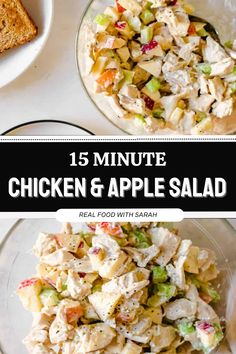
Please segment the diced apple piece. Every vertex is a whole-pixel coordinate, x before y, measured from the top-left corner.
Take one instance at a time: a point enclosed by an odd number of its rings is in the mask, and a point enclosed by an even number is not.
[[[183,116],[184,112],[185,111],[178,107],[177,106],[171,115],[169,120],[173,125],[177,126]]]
[[[184,264],[184,267],[185,271],[190,272],[188,273],[198,274],[199,272],[198,260],[199,254],[200,251],[198,247],[194,246],[191,246],[188,253],[187,258]]]
[[[151,307],[146,309],[144,313],[146,317],[152,318],[151,319],[154,324],[161,324],[162,322],[163,315],[161,306],[157,307]]]
[[[100,267],[98,271],[100,276],[107,279],[111,279],[118,274],[126,262],[128,258],[127,254],[125,252],[121,251],[120,252],[113,256],[105,260],[104,264],[101,266]]]
[[[77,250],[82,240],[80,236],[75,234],[58,234],[54,236],[61,247],[66,249],[66,251],[74,253],[76,253]]]
[[[161,60],[157,59],[153,59],[155,60],[141,62],[138,64],[141,68],[149,73],[155,77],[159,77],[161,73],[162,64]]]
[[[126,63],[128,61],[130,57],[130,53],[128,47],[123,47],[119,49],[118,48],[117,52],[122,61],[122,62]]]
[[[121,294],[117,293],[113,293],[99,292],[98,291],[88,296],[89,301],[92,305],[102,321],[106,321],[113,313],[121,297]]]
[[[150,43],[153,37],[153,28],[151,27],[144,27],[141,31],[141,43],[144,44]]]
[[[22,302],[23,306],[28,310],[34,312],[40,312],[41,309],[43,305],[39,297],[40,294],[42,289],[43,285],[41,280],[37,278],[32,278],[24,281],[20,283],[18,290],[17,288],[17,293]]]
[[[110,16],[112,20],[113,23],[117,22],[119,20],[120,16],[119,12],[118,11],[115,7],[109,6],[105,9],[104,14]]]
[[[139,15],[142,11],[142,8],[140,4],[135,0],[118,0],[119,5],[120,5],[127,10],[131,11],[134,15],[139,16]]]
[[[99,78],[99,77],[103,72],[107,63],[108,59],[109,58],[105,57],[99,56],[101,57],[98,57],[95,63],[92,68],[91,73],[95,78]]]
[[[146,86],[142,89],[142,93],[143,93],[147,96],[151,98],[153,101],[158,102],[160,99],[160,92],[158,91],[154,93],[152,93]]]
[[[125,346],[121,352],[121,354],[140,354],[142,350],[142,348],[140,346],[129,340],[129,342],[128,340]]]
[[[105,254],[103,249],[98,247],[93,247],[89,249],[88,255],[92,265],[92,268],[96,271],[98,271],[103,264],[103,259],[104,261]]]
[[[115,25],[116,30],[122,34],[123,36],[129,38],[127,39],[131,39],[133,36],[133,32],[130,28],[127,22],[125,21],[117,21]]]
[[[66,307],[65,310],[66,317],[69,324],[77,323],[79,319],[79,318],[83,316],[83,309],[81,305],[76,305],[74,306]]]

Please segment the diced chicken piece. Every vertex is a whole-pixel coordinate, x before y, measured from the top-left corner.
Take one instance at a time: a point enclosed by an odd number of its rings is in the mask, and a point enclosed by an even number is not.
[[[62,346],[62,350],[61,354],[72,354],[76,353],[76,344],[72,341],[67,341],[63,343]]]
[[[164,60],[165,63],[164,64],[162,67],[162,70],[163,74],[167,74],[171,72],[174,72],[180,68],[180,65],[178,57],[173,53],[171,52],[169,52],[166,56]]]
[[[209,93],[208,88],[208,81],[204,75],[200,74],[198,78],[200,89],[201,96],[202,95],[207,94]]]
[[[71,297],[75,300],[82,300],[90,294],[91,292],[92,285],[85,280],[85,279],[80,277],[77,272],[73,271],[74,270],[69,270],[67,280],[67,290]]]
[[[80,326],[76,331],[76,335],[78,339],[78,352],[87,353],[103,349],[104,348],[110,344],[113,339],[116,335],[115,331],[109,326],[107,324],[101,323],[97,323],[99,324],[84,325]]]
[[[107,255],[111,255],[119,251],[120,251],[120,247],[118,243],[111,237],[107,234],[106,234],[104,230],[101,230],[101,234],[98,234],[100,230],[96,229],[97,236],[93,237],[92,242],[92,246],[104,249],[104,250]]]
[[[167,26],[162,26],[157,28],[157,33],[154,37],[154,39],[158,42],[160,47],[164,50],[166,50],[171,49],[173,41],[173,37],[171,35],[169,30]]]
[[[165,8],[161,8],[157,13],[157,17],[156,17],[158,22],[162,22],[166,23],[170,32],[173,36],[179,36],[183,37],[187,35],[190,22],[189,18],[187,14],[183,12],[175,12],[169,7]]]
[[[165,96],[161,97],[160,101],[164,109],[164,116],[167,121],[170,119],[171,115],[177,106],[179,99],[180,101],[180,96],[178,95],[168,95],[170,96]]]
[[[224,49],[210,36],[208,36],[206,42],[205,46],[203,48],[203,55],[204,61],[211,63],[218,63],[225,59],[229,58],[229,57]]]
[[[58,250],[45,256],[43,256],[40,258],[40,262],[46,264],[50,266],[60,266],[62,263],[67,262],[72,260],[76,260],[76,258],[70,253],[69,252],[62,249],[60,249]]]
[[[125,342],[125,337],[123,335],[119,334],[117,334],[117,335],[105,349],[104,347],[104,354],[115,354],[120,353],[123,349]]]
[[[197,314],[197,318],[200,320],[214,320],[218,319],[218,317],[213,308],[200,298],[198,300]]]
[[[183,131],[185,133],[189,133],[195,124],[195,112],[193,111],[186,111],[185,110],[184,115],[181,121],[181,125],[180,127]]]
[[[122,107],[119,102],[119,100],[117,96],[115,95],[113,95],[106,98],[110,101],[109,102],[111,107],[114,111],[116,115],[117,114],[118,117],[123,118],[127,115],[127,113]]]
[[[189,61],[191,60],[193,52],[194,51],[199,48],[200,42],[200,37],[196,36],[189,36],[188,39],[189,39],[189,43],[186,44],[184,41],[183,44],[180,49],[179,52],[179,57],[183,59],[188,62]]]
[[[167,229],[160,227],[158,228],[154,228],[150,229],[150,235],[152,239],[153,244],[155,244],[160,250],[160,252],[158,256],[155,261],[159,264],[163,266],[166,266],[175,254],[180,243],[180,237],[172,233]]]
[[[182,239],[177,252],[174,258],[175,260],[179,260],[177,259],[182,256],[184,257],[187,257],[188,254],[191,246],[192,245],[192,241],[190,240],[188,240]]]
[[[120,91],[121,96],[122,95],[133,99],[140,98],[140,92],[136,86],[134,85],[124,85]]]
[[[185,318],[192,318],[195,316],[197,309],[197,305],[196,303],[183,298],[184,299],[179,299],[169,303],[164,306],[165,316],[168,320],[170,320],[174,321],[178,319]]]
[[[121,352],[121,354],[140,354],[142,351],[142,347],[141,347],[133,342],[129,340],[128,340],[126,344]]]
[[[136,342],[145,344],[149,342],[152,336],[152,332],[153,332],[151,328],[152,322],[150,318],[140,317],[132,324],[122,325],[124,324],[119,324],[117,327],[117,331],[125,336],[126,338]]]
[[[168,264],[166,267],[167,271],[172,283],[182,290],[185,290],[186,284],[185,274],[184,269],[184,265],[186,258],[186,256],[182,256],[178,258],[179,259],[175,262],[175,266],[171,265],[173,264]]]
[[[160,59],[153,59],[153,60],[141,62],[138,64],[141,68],[149,73],[155,77],[157,77],[157,79],[160,75],[161,74],[162,62]]]
[[[103,292],[98,291],[88,296],[89,301],[92,305],[102,321],[106,321],[112,315],[115,310],[115,308],[119,301],[121,297],[121,294],[117,293],[108,293],[101,291]]]
[[[150,272],[147,269],[143,268],[137,268],[136,270],[132,271],[112,280],[102,285],[102,291],[109,292],[116,292],[120,293],[126,297],[127,298],[131,297],[132,295],[145,287],[149,284],[149,280],[148,280]]]
[[[219,62],[212,64],[211,65],[211,72],[210,76],[224,76],[229,74],[232,73],[235,64],[234,62],[231,58],[227,58]]]
[[[152,246],[143,249],[139,249],[131,247],[125,247],[124,249],[132,258],[137,264],[140,267],[146,267],[149,262],[155,257],[157,256],[159,252],[159,248],[156,245],[152,245]]]
[[[194,302],[198,302],[199,298],[199,295],[198,290],[196,286],[194,284],[190,283],[189,285],[188,283],[188,288],[186,292],[186,298],[191,301]]]
[[[210,266],[215,264],[216,262],[216,257],[215,252],[209,249],[201,249],[198,258],[198,262],[199,268],[203,271],[207,270]]]
[[[225,87],[222,80],[218,77],[214,77],[213,79],[209,79],[208,82],[210,94],[218,101],[222,101],[225,90]]]
[[[38,257],[46,256],[56,251],[59,247],[59,246],[56,240],[55,235],[40,233],[38,237],[34,247],[33,248],[34,254]]]
[[[153,5],[150,7],[155,8],[163,7],[167,6],[166,0],[150,0],[150,3]]]
[[[158,325],[153,327],[153,336],[151,340],[150,345],[152,352],[158,353],[162,350],[168,348],[176,338],[176,333],[174,328],[175,327],[171,326]]]
[[[186,260],[184,264],[184,269],[189,273],[198,274],[199,272],[198,260],[199,254],[200,251],[198,247],[194,246],[191,246],[188,253]]]
[[[32,348],[32,351],[29,352],[32,354],[51,354],[55,352],[48,347],[48,346],[41,343],[36,343],[38,344],[34,344]]]
[[[212,113],[219,118],[223,118],[224,117],[229,116],[232,114],[233,110],[233,98],[231,98],[229,99],[221,102],[217,102],[213,105],[213,109]]]
[[[211,106],[215,99],[212,95],[206,94],[205,94],[195,99],[190,99],[189,101],[189,105],[190,109],[195,110],[193,111],[208,112]]]
[[[191,129],[191,134],[194,135],[199,135],[208,133],[212,131],[212,128],[213,126],[211,117],[207,117],[197,124]]]
[[[81,259],[76,258],[72,259],[61,264],[60,265],[60,269],[64,270],[68,270],[71,269],[79,273],[94,273],[94,269],[93,268],[90,260],[89,257],[85,257]]]
[[[173,83],[182,87],[186,87],[187,85],[191,84],[191,80],[189,72],[186,70],[177,70],[173,72],[166,72],[164,75],[165,80],[172,85]]]
[[[120,102],[121,106],[127,110],[128,112],[133,113],[144,115],[145,113],[145,104],[144,100],[140,98],[136,99],[133,99],[120,94],[118,95]]]

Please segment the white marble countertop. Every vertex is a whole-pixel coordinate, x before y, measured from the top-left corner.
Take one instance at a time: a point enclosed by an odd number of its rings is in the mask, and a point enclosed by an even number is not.
[[[12,127],[24,122],[41,119],[58,119],[77,124],[84,127],[98,135],[119,135],[123,134],[120,130],[111,124],[95,107],[88,97],[83,88],[78,74],[75,57],[75,41],[80,19],[89,1],[87,0],[72,0],[68,1],[60,0],[55,0],[55,12],[54,21],[50,35],[46,45],[42,52],[31,67],[15,81],[0,90],[0,134]]]

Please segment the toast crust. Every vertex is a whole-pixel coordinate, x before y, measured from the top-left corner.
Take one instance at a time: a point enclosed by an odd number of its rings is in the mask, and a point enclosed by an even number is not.
[[[0,0],[0,53],[6,50],[17,46],[22,45],[30,41],[36,37],[37,33],[37,28],[24,7],[20,0]]]

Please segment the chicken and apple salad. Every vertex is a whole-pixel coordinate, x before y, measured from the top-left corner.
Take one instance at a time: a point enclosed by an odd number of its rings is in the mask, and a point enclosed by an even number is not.
[[[214,120],[222,119],[232,114],[234,105],[236,89],[236,75],[235,56],[236,42],[228,42],[222,46],[207,29],[207,24],[191,16],[193,9],[181,0],[117,0],[114,5],[104,9],[104,13],[98,14],[94,20],[95,24],[94,34],[88,46],[87,58],[88,72],[93,78],[95,93],[106,95],[115,114],[122,119],[131,120],[134,125],[141,126],[148,133],[154,133],[166,129],[184,134],[210,134],[213,129]]]
[[[161,223],[103,223],[79,224],[75,234],[70,224],[66,224],[62,232],[53,234],[40,233],[33,250],[39,261],[36,274],[19,285],[17,292],[25,308],[33,313],[33,322],[31,331],[23,341],[31,354],[50,354],[54,353],[65,354],[85,353],[104,354],[132,354],[145,353],[188,354],[195,351],[211,354],[224,337],[221,322],[213,307],[214,303],[220,300],[220,296],[213,286],[212,281],[217,278],[219,272],[216,265],[216,257],[212,250],[200,248],[192,244],[191,240],[180,237],[176,229]]]

